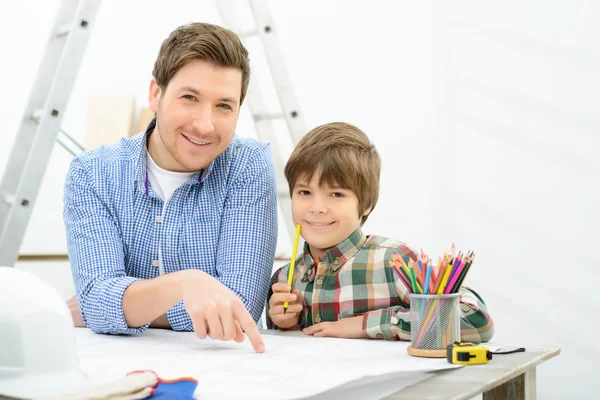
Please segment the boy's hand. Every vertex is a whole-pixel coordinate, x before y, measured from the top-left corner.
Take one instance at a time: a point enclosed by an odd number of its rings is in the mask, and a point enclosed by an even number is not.
[[[356,338],[369,338],[365,330],[363,330],[363,325],[364,315],[342,319],[335,322],[323,322],[304,329],[303,332],[308,335],[312,335],[316,337]]]
[[[275,283],[272,287],[273,294],[269,301],[269,315],[274,324],[283,329],[291,328],[299,323],[299,319],[303,308],[303,298],[301,292],[297,289],[295,289],[289,294],[290,286],[284,283]],[[286,301],[288,301],[288,307],[286,313],[284,314],[283,306]]]

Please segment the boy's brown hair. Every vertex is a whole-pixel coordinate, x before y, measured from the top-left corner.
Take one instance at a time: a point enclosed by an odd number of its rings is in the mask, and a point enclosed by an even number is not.
[[[250,70],[248,52],[236,34],[229,30],[216,25],[205,23],[191,23],[179,27],[170,34],[162,43],[153,70],[153,75],[161,89],[165,90],[172,77],[188,62],[194,60],[203,60],[211,62],[219,66],[236,68],[242,70],[242,87],[240,97],[240,105],[242,104],[246,95],[250,77]]]
[[[335,122],[322,125],[313,129],[302,138],[292,153],[285,167],[285,176],[288,182],[291,195],[299,177],[305,175],[309,181],[315,172],[321,171],[319,186],[325,182],[330,186],[337,185],[356,194],[358,201],[358,212],[361,217],[370,208],[370,213],[362,217],[361,226],[365,222],[378,201],[381,160],[378,152],[365,133],[355,126],[342,122]]]

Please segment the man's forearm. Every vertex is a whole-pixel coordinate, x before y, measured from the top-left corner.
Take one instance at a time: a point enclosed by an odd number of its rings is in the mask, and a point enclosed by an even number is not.
[[[187,271],[180,271],[174,273],[163,275],[153,279],[144,280],[140,280],[133,283],[128,287],[123,296],[123,309],[126,322],[128,326],[133,328],[142,326],[158,319],[162,316],[182,299],[181,280]],[[167,327],[162,320],[167,318],[161,318],[160,323],[161,327]]]

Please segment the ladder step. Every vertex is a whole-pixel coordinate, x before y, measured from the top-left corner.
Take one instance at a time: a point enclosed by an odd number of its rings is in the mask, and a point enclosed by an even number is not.
[[[235,32],[238,37],[240,37],[240,39],[245,39],[259,36],[260,32],[256,29],[254,29],[252,30],[239,32]]]
[[[75,24],[76,23],[72,22],[62,26],[61,28],[56,31],[55,36],[58,37],[63,37],[67,35],[72,31],[73,31]]]
[[[279,113],[267,114],[261,113],[259,114],[252,114],[253,119],[256,121],[272,120],[279,119],[285,119],[286,117],[283,113]],[[299,116],[298,112],[292,110],[290,113],[290,118],[298,118]]]
[[[256,121],[274,120],[277,119],[283,119],[286,117],[281,113],[267,114],[261,113],[259,114],[252,114],[253,119]]]
[[[30,118],[35,121],[39,123],[39,122],[44,115],[45,109],[43,108],[39,108],[41,109],[37,109],[33,112],[31,114]],[[57,109],[52,109],[49,114],[53,117],[58,117],[60,113]]]
[[[88,21],[84,19],[80,19],[82,20],[76,20],[64,25],[56,31],[55,36],[58,37],[62,37],[67,35],[71,32],[76,28],[80,28],[85,29],[88,25]]]
[[[44,109],[36,109],[31,115],[31,119],[39,123],[39,121],[42,117],[43,115]]]
[[[15,203],[16,199],[16,195],[5,192],[0,192],[0,202],[3,203],[11,205]]]
[[[78,150],[78,152],[73,150],[67,143],[60,138],[55,139],[60,145],[73,156],[77,156],[80,152],[85,151],[85,148],[75,139],[63,130],[59,128],[59,132],[67,138]],[[44,113],[45,109],[41,108],[35,110],[31,115],[31,119],[38,123],[39,123]],[[56,116],[60,115],[59,114],[58,110],[52,110],[50,115]]]
[[[273,32],[273,31],[270,25],[265,25],[259,30],[260,29],[256,29],[245,31],[239,32],[235,32],[241,39],[245,39],[260,36],[261,32],[261,31],[265,33],[266,34]]]

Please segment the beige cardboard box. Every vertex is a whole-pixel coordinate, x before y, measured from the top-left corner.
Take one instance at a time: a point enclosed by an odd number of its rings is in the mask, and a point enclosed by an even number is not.
[[[88,105],[88,111],[86,121],[86,128],[84,146],[87,149],[93,149],[103,144],[108,144],[116,142],[119,138],[130,137],[132,129],[135,110],[135,97],[131,95],[113,94],[91,95]]]
[[[140,113],[138,120],[137,128],[134,134],[141,132],[145,130],[149,122],[154,118],[154,114],[150,109],[146,108],[141,108]]]

